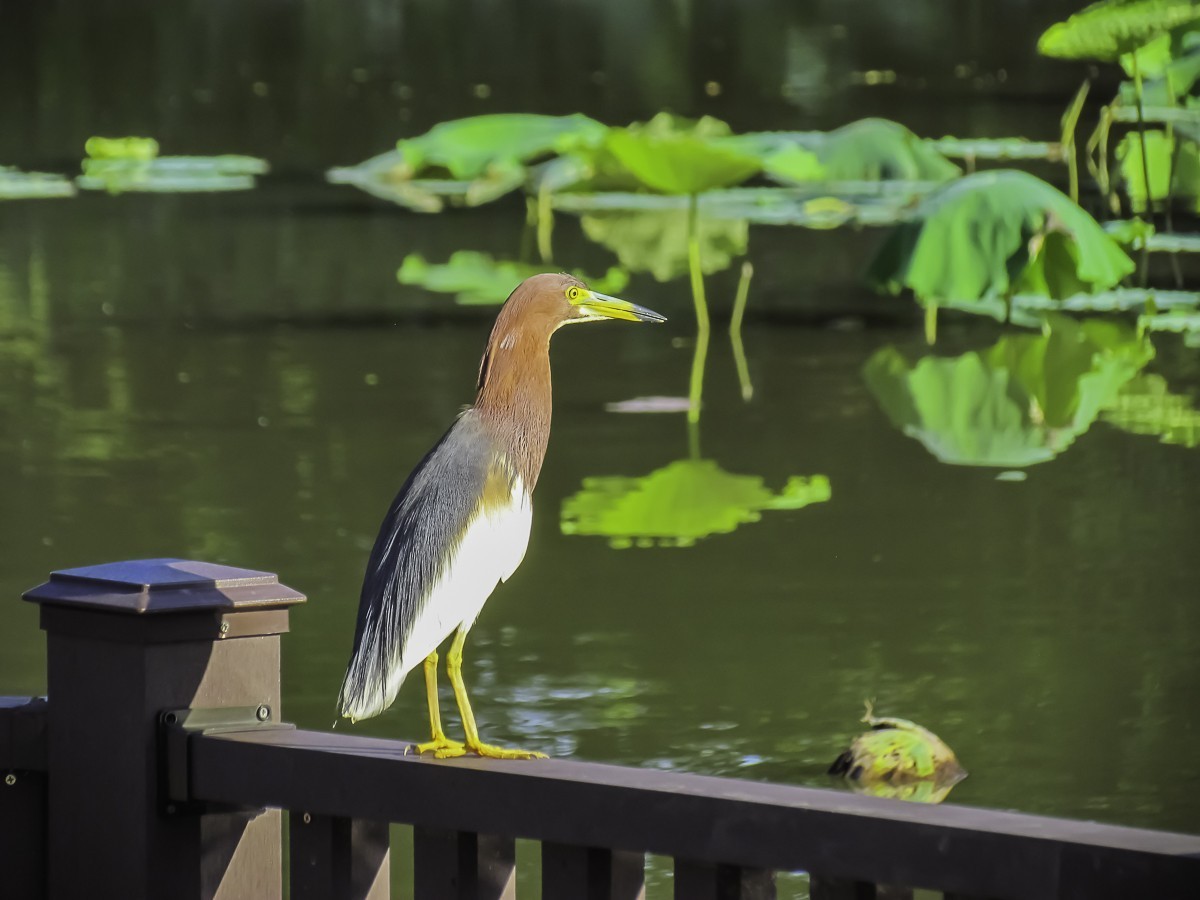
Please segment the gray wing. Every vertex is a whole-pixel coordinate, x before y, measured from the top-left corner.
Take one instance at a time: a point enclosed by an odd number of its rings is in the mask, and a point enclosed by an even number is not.
[[[361,590],[353,653],[340,690],[339,705],[342,715],[355,720],[379,714],[391,704],[408,670],[416,663],[405,659],[404,646],[412,627],[479,505],[496,456],[494,442],[470,410],[463,414],[416,467],[389,508],[371,554]]]

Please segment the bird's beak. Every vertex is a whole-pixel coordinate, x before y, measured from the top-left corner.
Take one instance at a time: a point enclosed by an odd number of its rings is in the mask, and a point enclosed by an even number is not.
[[[643,322],[661,323],[666,321],[666,317],[656,312],[621,299],[588,290],[586,297],[578,302],[578,306],[590,317],[595,317]]]

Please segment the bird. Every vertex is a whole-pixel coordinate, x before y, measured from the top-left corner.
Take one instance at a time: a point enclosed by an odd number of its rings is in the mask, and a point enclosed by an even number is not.
[[[551,425],[550,337],[562,326],[610,319],[655,323],[667,321],[660,313],[592,290],[580,279],[565,273],[543,273],[527,278],[513,290],[498,313],[479,366],[475,398],[413,470],[389,507],[370,555],[361,589],[353,647],[339,694],[339,713],[353,722],[383,713],[393,702],[408,673],[423,665],[432,740],[414,745],[417,752],[445,759],[471,753],[487,758],[528,759],[545,754],[487,744],[481,740],[462,676],[463,647],[468,633],[494,588],[511,577],[525,555],[531,531],[533,494],[545,456]],[[445,664],[465,731],[465,741],[450,740],[442,727],[437,690],[438,647],[453,633]]]

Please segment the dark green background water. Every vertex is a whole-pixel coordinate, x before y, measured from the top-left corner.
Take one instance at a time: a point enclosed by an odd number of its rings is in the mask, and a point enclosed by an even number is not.
[[[546,103],[534,106],[546,60],[472,76],[465,48],[438,78],[390,49],[388,34],[415,41],[435,4],[402,4],[392,33],[347,15],[322,33],[316,4],[295,16],[266,4],[191,4],[197,42],[185,42],[175,14],[130,14],[123,32],[110,5],[6,5],[0,18],[6,75],[0,161],[49,166],[78,155],[88,133],[156,133],[170,152],[247,151],[280,161],[293,173],[241,196],[85,197],[0,206],[0,598],[0,693],[44,692],[44,647],[34,609],[16,598],[53,569],[127,558],[182,556],[270,570],[309,595],[284,643],[284,715],[304,727],[327,728],[351,639],[362,568],[383,512],[408,471],[467,401],[493,311],[456,309],[449,299],[396,285],[395,268],[408,251],[438,260],[463,247],[515,255],[522,245],[520,203],[424,218],[318,182],[321,165],[359,160],[440,117],[441,101],[400,102],[392,83],[439,85],[454,114],[516,108],[634,118],[666,106],[725,114],[741,127],[824,127],[893,105],[926,131],[1049,137],[1077,75],[1032,61],[1033,17],[1056,18],[1037,4],[953,4],[970,22],[944,17],[946,4],[926,4],[909,25],[932,49],[921,60],[881,29],[878,4],[854,5],[869,23],[786,16],[771,29],[732,4],[684,5],[701,23],[665,19],[638,40],[662,43],[685,70],[655,69],[643,52],[618,52],[627,24],[585,5],[601,24],[589,31],[558,9],[545,26],[597,58],[587,65],[645,86],[635,96],[584,75],[548,82]],[[924,352],[914,305],[869,294],[860,275],[881,234],[754,228],[749,242],[756,273],[745,340],[757,393],[743,404],[721,326],[714,335],[701,440],[703,456],[778,491],[790,475],[827,475],[832,501],[763,518],[685,549],[612,549],[604,539],[561,534],[559,508],[592,475],[643,475],[689,453],[682,415],[612,415],[604,404],[641,395],[685,392],[693,326],[687,285],[636,276],[625,295],[671,317],[661,329],[613,323],[564,332],[554,340],[555,420],[526,562],[489,602],[467,645],[466,675],[485,737],[558,755],[813,785],[858,729],[863,700],[938,731],[971,773],[952,801],[1178,830],[1200,827],[1199,611],[1196,599],[1200,453],[1096,424],[1057,460],[1030,468],[1024,483],[997,482],[995,470],[946,466],[888,423],[860,376],[872,352],[893,343],[914,359]],[[799,61],[833,28],[844,51],[807,101],[780,93],[787,66],[744,71],[730,43],[790,28]],[[356,726],[361,733],[424,737],[424,694],[414,681],[387,715]],[[1194,399],[1200,390],[1197,353],[1164,336],[1149,369]],[[85,40],[85,21],[152,50],[89,82],[82,69],[107,44]],[[558,262],[598,270],[612,262],[565,217],[555,235]],[[962,319],[943,328],[943,354],[990,345],[997,329]],[[902,84],[875,94],[843,84],[860,65],[898,68]],[[736,276],[728,271],[708,279],[717,318],[727,314]],[[745,81],[705,106],[708,78]],[[953,76],[958,63],[994,75],[990,85]],[[197,113],[195,90],[212,90],[210,120]],[[467,89],[484,81],[498,85],[486,104]],[[174,39],[209,61],[178,61]],[[1007,28],[1011,52],[982,34]],[[245,92],[261,77],[272,85],[265,99]],[[1005,83],[994,80],[999,57],[1012,57]],[[249,30],[215,33],[228,20]]]

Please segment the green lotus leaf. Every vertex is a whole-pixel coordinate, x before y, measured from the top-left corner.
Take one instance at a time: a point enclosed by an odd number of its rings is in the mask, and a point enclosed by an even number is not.
[[[758,521],[762,510],[794,509],[831,499],[829,480],[820,474],[809,478],[792,478],[778,496],[765,487],[762,478],[728,473],[711,460],[687,459],[676,461],[643,477],[606,476],[585,479],[582,490],[563,502],[560,523],[563,534],[606,536],[615,547],[644,546],[690,546],[698,540],[713,534],[730,533],[742,524]]]
[[[1105,407],[1101,415],[1102,420],[1121,430],[1134,434],[1158,436],[1163,443],[1193,448],[1200,446],[1200,414],[1189,397],[1171,392],[1164,378],[1156,374],[1143,373],[1124,385],[1113,400]]]
[[[814,148],[826,178],[831,181],[882,180],[923,181],[945,181],[961,175],[959,168],[940,154],[934,147],[898,123],[878,118],[867,118],[849,124],[831,132]]]
[[[798,146],[792,145],[764,156],[762,162],[763,170],[774,179],[786,183],[799,183],[822,180],[828,176],[827,170],[821,163],[817,153]]]
[[[1166,199],[1169,193],[1176,197],[1187,199],[1194,210],[1200,210],[1200,148],[1190,140],[1179,141],[1160,130],[1155,129],[1144,132],[1150,184],[1150,197],[1154,202]],[[1142,160],[1142,143],[1137,133],[1125,134],[1117,147],[1116,154],[1123,182],[1133,210],[1139,214],[1147,210],[1147,192]]]
[[[497,305],[504,302],[517,284],[529,277],[543,271],[544,267],[511,261],[497,260],[487,254],[474,251],[456,251],[445,264],[432,264],[416,253],[407,255],[397,273],[398,281],[403,284],[417,286],[433,292],[455,294],[457,303],[464,305]],[[608,294],[618,294],[628,285],[628,272],[613,266],[600,278],[592,278],[578,271],[572,273],[597,291]]]
[[[1063,317],[1053,317],[1044,333],[1008,335],[986,350],[950,357],[926,356],[912,366],[895,347],[884,347],[870,358],[864,368],[865,383],[895,427],[919,441],[941,462],[958,465],[1018,468],[1050,460],[1063,451],[1096,420],[1099,413],[1154,355],[1152,346],[1124,324],[1101,320],[1079,322]]]
[[[706,117],[692,123],[661,114],[645,124],[611,129],[606,137],[606,148],[615,160],[647,187],[662,193],[689,195],[727,187],[740,183],[761,170],[760,158],[720,140],[729,134],[728,126],[718,120]]]
[[[896,294],[906,286],[924,303],[964,305],[1006,297],[1018,291],[1043,293],[1055,298],[1110,288],[1135,269],[1132,261],[1087,212],[1049,184],[1027,173],[1014,170],[996,170],[969,175],[936,189],[922,202],[913,221],[900,224],[880,249],[868,274],[878,287]]]
[[[869,708],[863,721],[871,725],[871,729],[855,738],[848,749],[841,754],[830,767],[829,774],[844,776],[857,791],[882,796],[925,802],[940,802],[954,785],[967,776],[952,750],[933,732],[907,719],[873,717]],[[924,791],[915,788],[924,783]]]
[[[423,135],[399,141],[397,147],[407,171],[402,173],[411,178],[425,170],[440,169],[447,171],[453,180],[470,181],[483,177],[491,166],[505,164],[510,165],[526,163],[538,157],[601,141],[607,130],[606,126],[584,115],[552,116],[533,114],[490,114],[449,121],[436,125]]]
[[[1041,35],[1038,42],[1039,54],[1062,59],[1093,59],[1110,62],[1117,62],[1122,55],[1136,50],[1168,31],[1200,21],[1200,5],[1191,0],[1102,0],[1071,16],[1066,21],[1054,24]]]
[[[1179,33],[1162,35],[1134,53],[1122,57],[1121,62],[1131,80],[1123,81],[1119,87],[1119,101],[1122,106],[1135,111],[1138,102],[1132,57],[1137,57],[1138,71],[1143,80],[1141,102],[1144,108],[1172,107],[1192,92],[1200,78],[1200,30]]]
[[[156,158],[159,152],[158,142],[152,138],[131,137],[109,138],[94,136],[88,139],[85,144],[85,151],[89,157],[93,159],[146,161]]]
[[[781,181],[800,184],[820,180],[838,183],[891,181],[940,182],[960,175],[959,168],[944,157],[933,142],[923,140],[898,123],[881,118],[866,118],[829,132],[762,132],[731,136],[720,141],[723,145],[760,158],[765,172]]]
[[[688,211],[684,208],[662,210],[599,212],[583,216],[581,222],[585,235],[590,239],[606,246],[616,254],[621,265],[632,272],[650,272],[660,283],[672,280],[688,272]],[[728,268],[734,258],[744,255],[747,249],[749,228],[744,220],[714,218],[701,214],[697,221],[697,237],[700,247],[700,262],[702,271],[707,274]]]

